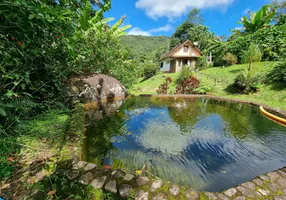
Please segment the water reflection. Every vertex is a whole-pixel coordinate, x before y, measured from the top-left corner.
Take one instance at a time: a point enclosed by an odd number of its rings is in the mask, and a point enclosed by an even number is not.
[[[286,139],[286,132],[285,127],[280,126],[262,116],[257,108],[247,105],[221,101],[202,99],[172,99],[142,98],[141,97],[129,99],[118,110],[110,113],[103,112],[98,109],[87,111],[87,160],[99,164],[108,164],[133,172],[146,164],[151,172],[164,179],[183,185],[192,186],[199,190],[220,191],[251,179],[260,174],[286,166],[286,151],[284,147]],[[101,117],[97,117],[97,112],[102,112]]]

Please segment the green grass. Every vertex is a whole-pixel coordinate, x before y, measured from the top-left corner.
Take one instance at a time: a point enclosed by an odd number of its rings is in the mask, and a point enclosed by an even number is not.
[[[173,82],[170,85],[170,91],[174,92],[176,87],[175,81],[178,76],[178,73],[174,73],[166,74],[160,73],[155,76],[150,78],[151,79],[144,80],[146,81],[139,80],[139,83],[135,84],[130,91],[132,95],[133,93],[134,95],[145,94],[156,94],[156,91],[160,85],[164,82],[164,80],[168,77],[172,78]]]
[[[58,153],[62,144],[64,137],[65,133],[65,129],[69,116],[67,113],[63,113],[59,111],[53,110],[47,112],[32,119],[25,121],[18,127],[16,131],[18,134],[8,137],[0,138],[0,178],[8,178],[11,174],[15,166],[17,158],[21,158],[27,161],[32,161],[40,157],[50,156]],[[12,161],[8,159],[12,159]]]
[[[203,75],[198,75],[198,77],[201,82],[201,86],[204,86],[213,88],[213,93],[217,96],[238,99],[243,100],[247,100],[264,104],[269,105],[269,106],[286,110],[286,88],[282,89],[274,85],[263,84],[261,89],[258,93],[250,94],[235,94],[229,93],[225,90],[229,85],[233,83],[236,76],[248,68],[247,63],[242,65],[236,65],[228,67],[216,67],[207,69],[200,71]],[[166,77],[170,77],[173,79],[173,83],[170,86],[170,91],[174,92],[176,86],[174,82],[177,77],[178,77],[178,73],[171,74],[159,74],[147,80],[134,85],[130,92],[135,95],[144,94],[156,94],[156,91],[163,82]],[[260,63],[254,63],[253,70],[259,73],[266,75],[275,67],[276,62],[262,62]],[[207,75],[216,78],[218,81],[216,86],[214,89],[214,84],[214,80],[204,75]]]

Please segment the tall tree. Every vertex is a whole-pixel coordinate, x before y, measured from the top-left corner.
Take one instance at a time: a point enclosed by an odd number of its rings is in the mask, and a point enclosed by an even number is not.
[[[198,46],[201,50],[205,50],[208,48],[209,44],[209,40],[214,37],[214,34],[209,31],[209,28],[203,25],[203,18],[201,13],[199,9],[192,9],[190,12],[188,17],[186,21],[177,28],[176,32],[172,35],[170,48],[172,48],[186,41],[187,40],[189,40],[193,42],[198,42]]]
[[[273,9],[277,9],[276,16],[275,14],[274,21],[278,24],[276,25],[281,25],[286,23],[286,0],[278,1],[280,0],[274,0],[271,4],[271,8]]]
[[[203,17],[200,10],[196,8],[193,8],[190,12],[188,17],[187,22],[195,25],[202,24],[204,21]]]

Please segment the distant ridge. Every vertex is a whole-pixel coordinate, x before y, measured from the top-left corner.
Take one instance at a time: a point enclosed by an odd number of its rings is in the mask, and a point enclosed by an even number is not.
[[[121,37],[122,45],[128,47],[131,51],[134,57],[138,57],[138,55],[147,55],[157,51],[158,50],[162,49],[166,49],[167,52],[169,48],[170,38],[166,36],[140,36],[130,35],[126,35]]]

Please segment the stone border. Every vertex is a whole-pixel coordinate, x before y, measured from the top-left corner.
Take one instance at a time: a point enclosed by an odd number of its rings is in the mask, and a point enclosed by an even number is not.
[[[169,200],[176,199],[197,200],[201,199],[220,200],[235,200],[258,199],[263,199],[286,200],[286,167],[260,176],[252,180],[241,184],[236,187],[218,193],[206,192],[201,192],[191,188],[182,187],[178,185],[171,184],[168,182],[164,182],[160,179],[153,179],[149,177],[141,175],[137,176],[133,174],[127,174],[117,169],[116,170],[100,168],[94,164],[83,161],[76,161],[74,160],[71,165],[70,169],[62,171],[62,175],[67,177],[71,181],[77,180],[80,184],[89,185],[95,189],[101,189],[119,195],[122,199],[130,198],[137,200],[146,200],[150,199],[155,200]]]
[[[121,197],[125,199],[129,197],[138,200],[146,200],[151,199],[155,200],[182,199],[190,200],[199,199],[215,199],[225,200],[232,199],[236,200],[255,199],[265,199],[286,200],[286,167],[257,177],[251,181],[238,185],[238,186],[219,193],[205,192],[201,192],[194,189],[172,184],[168,182],[164,182],[160,179],[155,179],[145,176],[125,173],[119,169],[112,170],[99,167],[94,164],[83,161],[78,161],[76,156],[72,163],[71,168],[64,171],[63,175],[67,177],[70,180],[78,180],[78,182],[84,185],[90,185],[95,189],[102,189],[109,192],[118,194]],[[138,95],[144,97],[175,98],[204,98],[248,104],[253,105],[258,107],[262,105],[265,108],[286,118],[286,111],[272,108],[266,105],[260,104],[253,102],[233,99],[208,95],[147,95]],[[79,149],[83,142],[78,140],[72,145],[78,145]],[[82,140],[85,134],[85,130],[80,137]],[[84,123],[82,127],[86,127]]]

